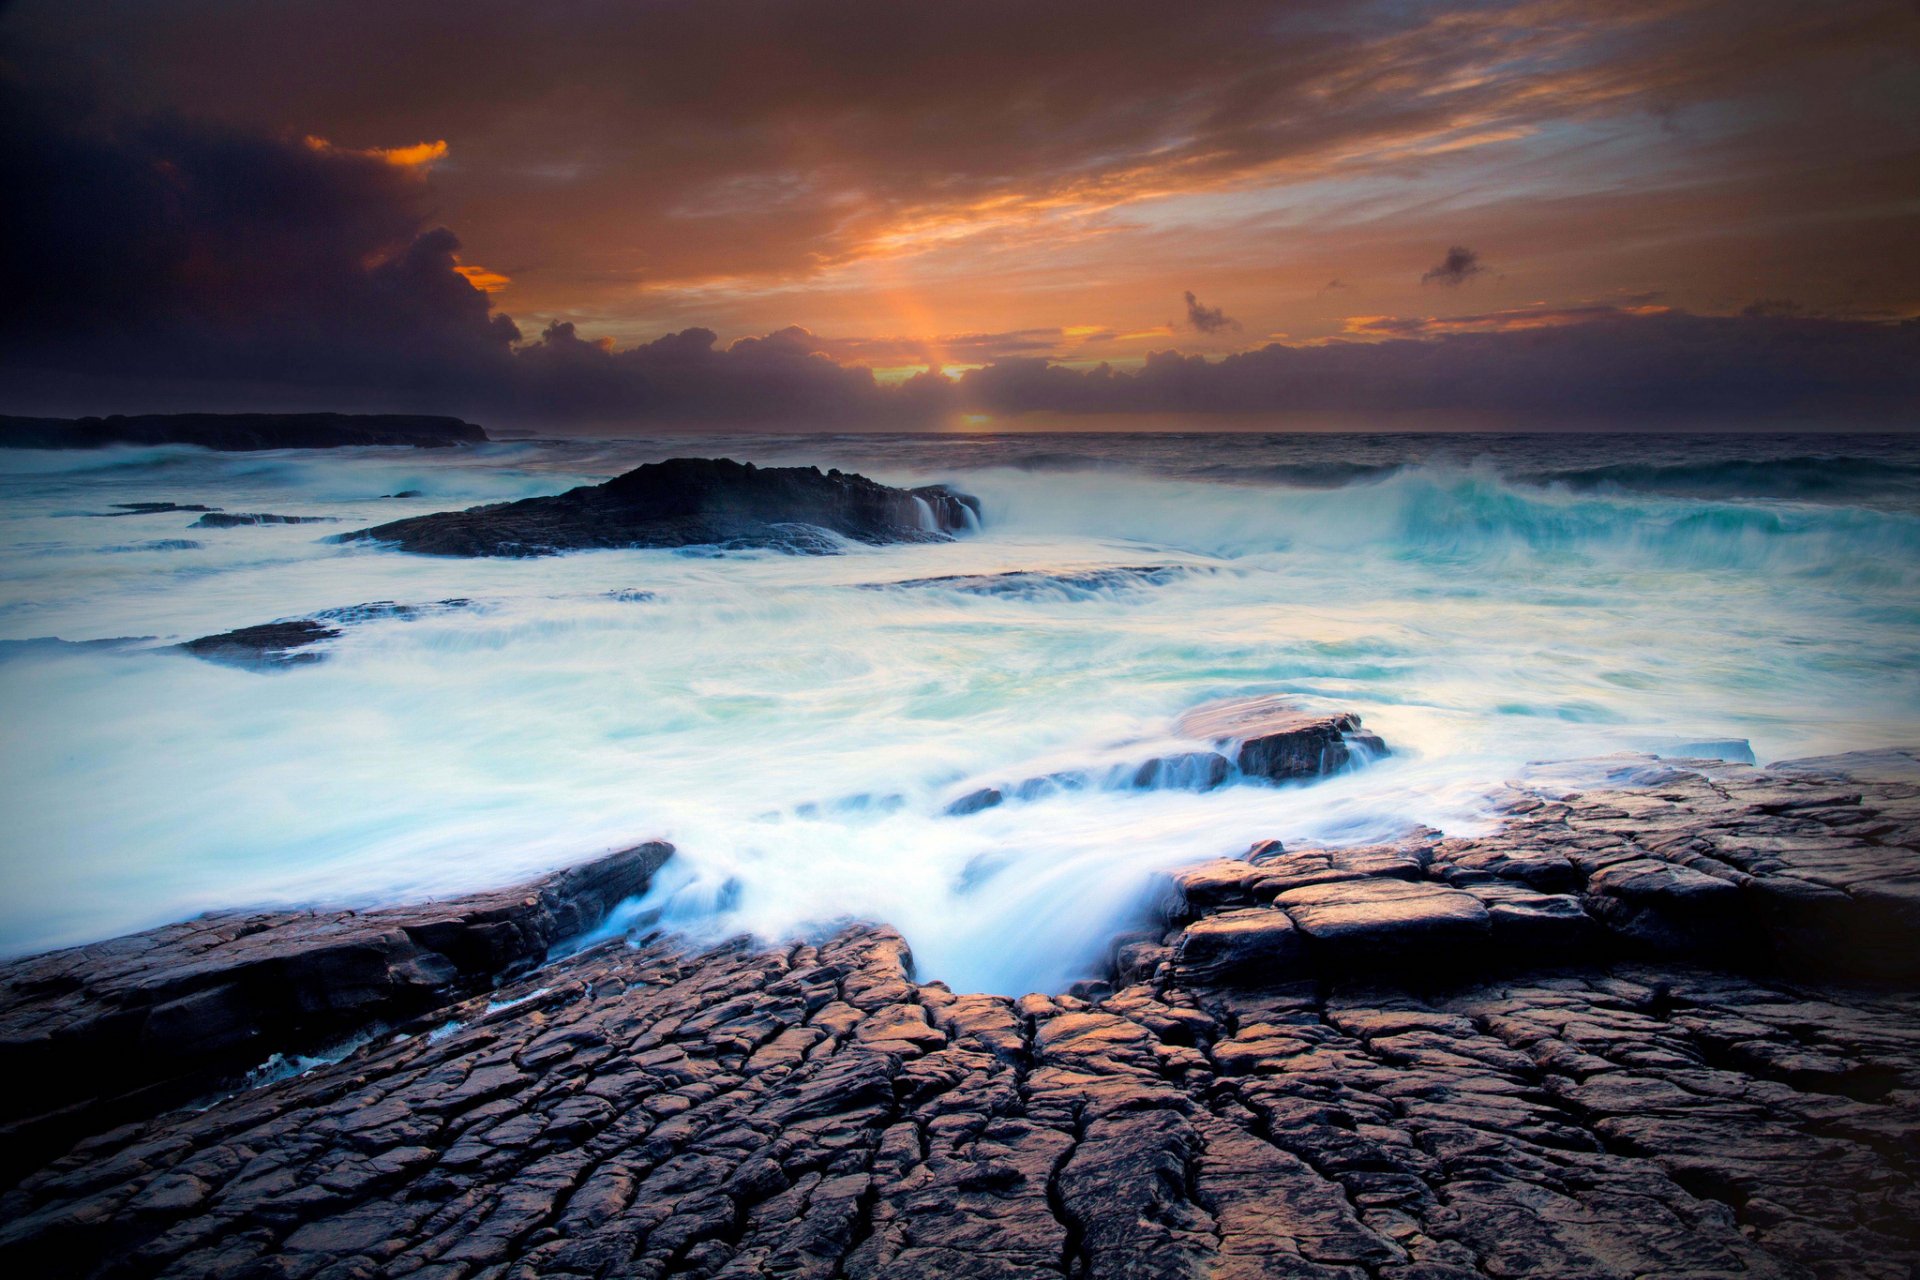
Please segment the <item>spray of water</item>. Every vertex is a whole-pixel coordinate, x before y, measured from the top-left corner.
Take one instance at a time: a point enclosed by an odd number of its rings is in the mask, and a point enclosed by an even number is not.
[[[127,648],[4,645],[0,946],[13,953],[104,936],[216,907],[321,901],[386,902],[497,884],[655,836],[682,850],[636,915],[697,933],[783,933],[850,916],[890,921],[909,936],[924,974],[966,989],[1018,993],[1082,977],[1153,892],[1156,872],[1275,836],[1292,842],[1378,840],[1417,822],[1465,832],[1487,823],[1480,796],[1523,763],[1684,739],[1748,738],[1763,758],[1899,742],[1920,712],[1920,521],[1907,512],[1831,503],[1736,502],[1515,480],[1477,465],[1399,466],[1342,487],[1232,484],[1136,470],[930,469],[923,458],[867,466],[887,481],[951,480],[985,500],[985,528],[960,540],[811,557],[607,551],[528,561],[435,559],[325,541],[326,534],[404,515],[561,489],[628,460],[533,444],[437,455],[381,450],[235,457],[172,449],[8,457],[0,519],[0,636],[155,637]],[[1195,746],[1169,737],[1179,711],[1216,696],[1275,692],[1358,711],[1394,754],[1313,786],[1104,786],[1146,758]],[[469,598],[468,609],[350,624],[319,663],[272,676],[208,664],[160,646],[218,630],[374,600],[418,602]],[[874,588],[872,584],[1018,571],[1070,575],[1118,565],[1193,569],[1005,596],[939,584]],[[342,523],[189,530],[194,514],[86,517],[135,500],[338,518]],[[969,790],[1057,773],[1098,780],[957,817],[946,806]]]

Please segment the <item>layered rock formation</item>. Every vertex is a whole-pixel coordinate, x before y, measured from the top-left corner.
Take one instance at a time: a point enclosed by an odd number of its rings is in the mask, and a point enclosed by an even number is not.
[[[1593,791],[1524,783],[1502,797],[1512,819],[1496,836],[1451,841],[1430,833],[1371,850],[1277,850],[1186,872],[1168,929],[1122,950],[1114,975],[1064,996],[976,997],[915,980],[903,940],[885,928],[856,925],[807,943],[691,951],[668,936],[605,944],[554,961],[496,990],[401,1023],[341,1061],[207,1106],[106,1130],[92,1118],[68,1126],[77,1143],[0,1196],[0,1256],[20,1274],[222,1276],[647,1277],[1300,1277],[1318,1280],[1476,1280],[1483,1277],[1908,1277],[1920,1263],[1920,996],[1883,928],[1902,927],[1920,833],[1920,771],[1907,753],[1775,768],[1620,762],[1617,777]],[[1501,903],[1558,915],[1523,895],[1570,900],[1589,924],[1574,950],[1556,924],[1531,943],[1502,924]],[[1740,951],[1675,942],[1690,925],[1732,921],[1763,936]],[[1200,965],[1201,938],[1263,938],[1264,954],[1221,970]],[[1908,975],[1863,986],[1817,971]],[[1395,964],[1368,967],[1368,940],[1390,947]]]
[[[356,446],[408,446],[432,448],[486,442],[484,429],[456,418],[430,415],[307,413],[188,413],[97,417],[73,419],[0,416],[0,448],[83,449],[119,445],[192,445],[220,451],[250,451],[293,448],[311,449]]]
[[[600,485],[579,487],[561,494],[404,519],[343,536],[350,539],[374,539],[417,553],[459,556],[533,556],[589,548],[715,546],[826,553],[836,545],[822,531],[873,544],[941,539],[978,524],[979,501],[939,485],[908,490],[889,487],[858,475],[808,468],[762,468],[725,459],[675,459],[639,467]]]
[[[380,1022],[416,1015],[545,958],[553,944],[592,929],[618,903],[641,893],[672,850],[656,842],[629,849],[528,885],[441,902],[388,910],[222,913],[94,945],[49,953],[0,966],[0,1072],[16,1086],[0,1105],[0,1173],[14,1171],[45,1144],[71,1140],[73,1132],[183,1101],[279,1052],[305,1051]]]

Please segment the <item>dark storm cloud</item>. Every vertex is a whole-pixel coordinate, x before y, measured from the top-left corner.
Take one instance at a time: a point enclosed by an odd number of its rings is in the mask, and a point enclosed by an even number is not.
[[[557,427],[665,424],[914,427],[956,414],[1295,415],[1427,411],[1549,427],[1611,415],[1613,423],[1781,420],[1909,425],[1920,396],[1920,325],[1847,320],[1766,305],[1729,317],[1600,305],[1455,317],[1351,319],[1351,332],[1385,341],[1268,346],[1215,360],[1161,351],[1136,369],[1070,367],[1044,358],[1071,345],[1067,329],[1013,329],[943,338],[824,338],[794,326],[726,344],[709,328],[692,328],[623,349],[556,319],[531,341],[462,271],[460,238],[440,223],[421,158],[440,154],[435,146],[368,152],[165,114],[127,117],[62,92],[0,82],[0,260],[10,292],[0,314],[1,411],[87,412],[246,407],[411,408]],[[927,373],[890,385],[856,362],[984,365],[955,380]],[[1227,317],[1189,297],[1196,314],[1224,325]],[[1456,275],[1477,264],[1461,249]]]
[[[1453,246],[1448,249],[1441,262],[1424,273],[1421,278],[1421,284],[1438,284],[1446,286],[1457,286],[1487,270],[1474,250],[1461,246]]]
[[[404,388],[421,378],[484,377],[503,366],[518,332],[455,269],[459,240],[423,216],[419,178],[389,160],[165,118],[89,126],[73,103],[0,82],[0,188],[8,192],[0,225],[0,260],[8,286],[7,306],[0,308],[0,360],[19,377],[95,376],[296,382],[316,386]]]
[[[1013,0],[901,5],[888,0],[846,0],[829,7],[750,0],[655,5],[478,0],[453,8],[372,0],[209,0],[190,6],[146,0],[21,0],[6,19],[22,38],[98,74],[123,107],[173,107],[251,127],[316,131],[363,146],[403,138],[452,138],[460,168],[445,177],[448,217],[476,245],[511,243],[544,310],[632,295],[635,282],[797,278],[872,252],[902,226],[973,217],[980,208],[1100,207],[1135,190],[1192,191],[1304,165],[1351,169],[1412,163],[1463,140],[1763,92],[1780,118],[1827,137],[1828,150],[1881,147],[1887,127],[1838,128],[1858,62],[1911,44],[1912,12],[1886,0],[1659,0],[1410,5],[1393,0],[1220,0],[1197,6],[1118,0],[1097,7]],[[1772,126],[1756,132],[1754,172],[1773,174],[1803,202],[1804,139]]]
[[[1895,324],[1767,315],[1721,317],[1592,308],[1542,327],[1447,330],[1430,322],[1378,326],[1381,332],[1437,332],[1437,336],[1305,346],[1276,344],[1214,360],[1172,352],[1154,353],[1137,372],[1100,367],[1084,372],[1037,360],[1003,361],[962,378],[962,399],[986,411],[1073,414],[1355,415],[1414,412],[1544,427],[1579,425],[1812,423],[1909,425],[1920,398],[1920,320]]]
[[[1194,293],[1189,290],[1184,295],[1187,322],[1192,329],[1203,334],[1212,335],[1224,331],[1241,329],[1239,323],[1226,315],[1221,307],[1208,307],[1201,304]]]

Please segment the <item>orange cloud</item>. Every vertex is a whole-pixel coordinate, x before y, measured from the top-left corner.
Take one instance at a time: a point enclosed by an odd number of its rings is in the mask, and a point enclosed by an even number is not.
[[[1657,305],[1628,305],[1593,304],[1549,309],[1541,305],[1479,314],[1444,317],[1416,317],[1381,315],[1348,316],[1342,324],[1343,333],[1364,338],[1431,336],[1458,333],[1504,333],[1560,327],[1616,318],[1668,314],[1673,308]]]
[[[491,294],[500,292],[512,282],[510,277],[479,265],[464,264],[455,266],[454,271],[463,277],[475,288],[485,293]]]
[[[408,169],[423,169],[448,155],[449,148],[446,140],[424,141],[408,146],[389,148],[367,148],[361,149],[341,147],[322,137],[308,134],[303,141],[309,149],[320,153],[334,155],[347,155],[379,160],[397,168]]]

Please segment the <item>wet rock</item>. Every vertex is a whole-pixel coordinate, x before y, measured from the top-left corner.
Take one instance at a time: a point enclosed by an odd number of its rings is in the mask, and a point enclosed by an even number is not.
[[[343,634],[340,629],[312,619],[298,619],[239,628],[186,642],[180,646],[186,652],[209,661],[255,669],[270,669],[317,662],[324,656],[312,646]]]
[[[1200,984],[1276,981],[1298,976],[1306,951],[1305,941],[1287,914],[1268,908],[1229,910],[1202,919],[1182,932],[1174,953],[1174,962],[1186,980]]]
[[[626,850],[525,886],[409,908],[214,915],[152,932],[0,964],[0,1070],[19,1085],[0,1104],[0,1133],[21,1150],[69,1125],[75,1113],[114,1115],[211,1087],[280,1051],[304,1051],[377,1022],[404,1019],[444,1003],[453,995],[541,960],[556,943],[591,930],[618,903],[643,892],[672,849],[656,842]]]
[[[1118,592],[1163,585],[1194,575],[1215,572],[1211,567],[1179,565],[1142,565],[1063,571],[1017,570],[991,574],[953,575],[864,584],[862,589],[875,590],[912,589],[942,589],[965,594],[1027,600],[1051,600],[1070,601],[1096,599]]]
[[[0,1193],[0,1264],[16,1274],[554,1277],[1051,1277],[1080,1280],[1279,1276],[1398,1280],[1539,1276],[1908,1277],[1920,1267],[1920,996],[1904,978],[1861,984],[1817,977],[1797,952],[1786,975],[1730,971],[1731,951],[1624,960],[1637,941],[1585,912],[1613,895],[1584,887],[1606,870],[1627,886],[1654,860],[1730,884],[1755,923],[1779,905],[1752,886],[1783,875],[1805,885],[1878,883],[1914,859],[1920,788],[1899,778],[1843,777],[1844,761],[1814,770],[1630,773],[1644,785],[1514,787],[1504,828],[1481,837],[1337,851],[1264,847],[1193,871],[1177,963],[1146,963],[1065,996],[988,997],[917,982],[901,936],[870,925],[772,947],[742,940],[705,950],[656,934],[564,955],[490,992],[451,999],[305,1074],[167,1114],[68,1108],[26,1157],[8,1133],[13,1185]],[[26,1005],[76,995],[94,970],[183,947],[179,926],[105,946],[74,967],[0,967],[0,1027]],[[1433,946],[1384,967],[1323,944],[1364,909],[1353,942],[1384,918]],[[321,923],[355,945],[326,979],[350,998],[385,945],[371,914]],[[434,953],[453,965],[497,963],[496,916],[461,911]],[[1462,898],[1486,917],[1476,934],[1505,957],[1487,973],[1460,964]],[[1348,875],[1282,890],[1275,906],[1239,904],[1286,867]],[[1582,877],[1579,891],[1545,892],[1532,852],[1550,850]],[[150,1059],[126,1048],[109,1056],[136,1089]],[[1787,924],[1841,928],[1863,905]],[[1667,885],[1630,890],[1671,915]],[[1588,944],[1563,947],[1577,913],[1588,920]]]
[[[189,527],[222,529],[251,526],[314,523],[336,523],[337,517],[293,516],[262,513],[235,513],[213,512],[202,516]]]
[[[409,621],[431,614],[471,606],[470,600],[453,598],[422,606],[380,601],[319,611],[310,617],[257,625],[194,640],[178,646],[199,658],[253,670],[265,671],[323,661],[327,653],[314,645],[341,636],[344,626],[389,619]]]
[[[416,553],[463,556],[534,556],[589,548],[715,546],[809,552],[831,551],[833,541],[820,537],[823,530],[857,541],[876,544],[937,540],[978,524],[979,501],[939,485],[907,490],[887,487],[862,476],[810,468],[762,468],[725,459],[676,459],[639,467],[601,485],[580,487],[562,494],[405,519],[349,534],[344,538],[379,540]]]
[[[211,512],[217,510],[202,504],[180,504],[168,501],[148,501],[111,504],[115,510],[99,514],[103,518],[183,512]]]
[[[1385,753],[1386,748],[1377,736],[1360,732],[1360,717],[1348,712],[1312,713],[1283,698],[1265,697],[1229,700],[1198,707],[1184,714],[1175,725],[1179,736],[1207,740],[1229,751],[1243,774],[1279,781],[1315,777],[1339,771],[1357,760]]]
[[[1288,890],[1276,896],[1273,904],[1288,915],[1328,962],[1366,968],[1418,952],[1438,958],[1448,949],[1476,947],[1487,939],[1492,929],[1488,908],[1472,895],[1433,883],[1378,877],[1317,884]]]
[[[365,446],[445,447],[485,442],[488,438],[482,428],[451,417],[397,414],[275,413],[187,413],[59,419],[0,415],[0,447],[55,449],[85,449],[116,445],[192,445],[220,451],[247,451],[292,448],[308,449]]]

